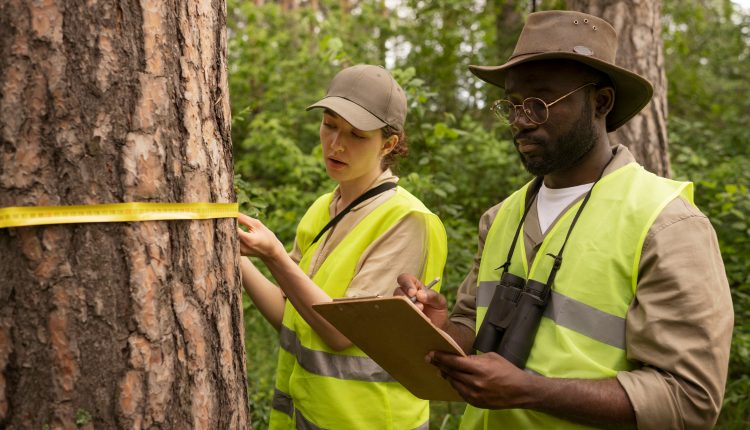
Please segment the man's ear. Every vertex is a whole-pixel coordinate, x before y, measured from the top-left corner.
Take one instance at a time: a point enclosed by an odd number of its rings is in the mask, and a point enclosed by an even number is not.
[[[615,92],[613,87],[609,86],[597,89],[595,97],[595,114],[597,118],[605,118],[608,113],[612,110],[614,104],[615,96]]]

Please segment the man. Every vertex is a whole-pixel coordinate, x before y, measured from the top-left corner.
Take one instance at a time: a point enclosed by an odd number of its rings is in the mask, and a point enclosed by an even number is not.
[[[486,353],[464,357],[434,351],[428,357],[469,404],[463,418],[461,429],[570,428],[633,426],[644,429],[711,428],[720,410],[726,381],[733,316],[730,295],[716,237],[708,219],[692,204],[692,184],[668,180],[646,172],[624,146],[611,147],[607,135],[638,113],[650,100],[653,90],[647,80],[614,64],[617,36],[612,26],[599,18],[578,12],[553,11],[530,14],[510,60],[501,66],[471,66],[471,71],[481,79],[505,89],[506,97],[492,108],[510,124],[521,162],[537,178],[483,215],[479,228],[479,248],[473,268],[459,289],[456,306],[449,316],[444,297],[427,289],[411,275],[399,276],[400,293],[416,297],[425,314],[469,352],[475,351],[475,334],[486,318],[495,322],[489,328],[506,327],[506,331]],[[513,275],[526,284],[527,297],[532,285],[549,287],[530,308],[545,313],[528,334],[519,336],[531,346],[530,351],[496,354],[508,346],[500,341],[520,333],[513,327],[531,321],[517,309],[498,316],[491,305],[500,278]]]

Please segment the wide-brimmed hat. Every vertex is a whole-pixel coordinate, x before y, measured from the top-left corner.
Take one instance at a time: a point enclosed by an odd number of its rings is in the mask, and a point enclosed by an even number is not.
[[[469,67],[476,76],[489,83],[504,88],[507,71],[511,68],[520,64],[540,60],[565,59],[579,62],[607,74],[615,87],[615,104],[606,119],[607,131],[614,131],[638,113],[651,100],[653,88],[649,81],[635,73],[615,65],[617,46],[617,33],[608,22],[595,16],[575,11],[543,11],[529,14],[513,53],[506,63],[498,66],[481,66],[473,65]]]
[[[334,112],[356,128],[365,131],[376,130],[388,125],[403,132],[406,115],[407,106],[405,94],[403,90],[386,69],[380,66],[368,65],[356,65],[342,70],[332,80],[323,99],[309,106],[306,110],[317,108],[327,108]]]

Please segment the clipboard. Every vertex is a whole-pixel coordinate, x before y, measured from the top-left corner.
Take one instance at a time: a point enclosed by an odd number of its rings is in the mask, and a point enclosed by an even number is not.
[[[405,296],[342,299],[312,305],[316,311],[413,394],[421,399],[445,401],[464,401],[446,380],[441,377],[440,372],[435,366],[425,362],[424,358],[430,350],[442,351],[465,356],[461,349],[449,335],[435,327],[425,315]]]

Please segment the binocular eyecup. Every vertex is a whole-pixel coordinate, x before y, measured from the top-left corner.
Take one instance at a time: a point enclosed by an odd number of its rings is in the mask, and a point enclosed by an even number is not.
[[[532,279],[527,281],[515,275],[505,272],[502,276],[499,284],[496,289],[482,324],[477,334],[473,347],[477,350],[483,352],[495,352],[502,356],[521,369],[525,367],[542,316],[549,301],[550,289],[548,285]]]

